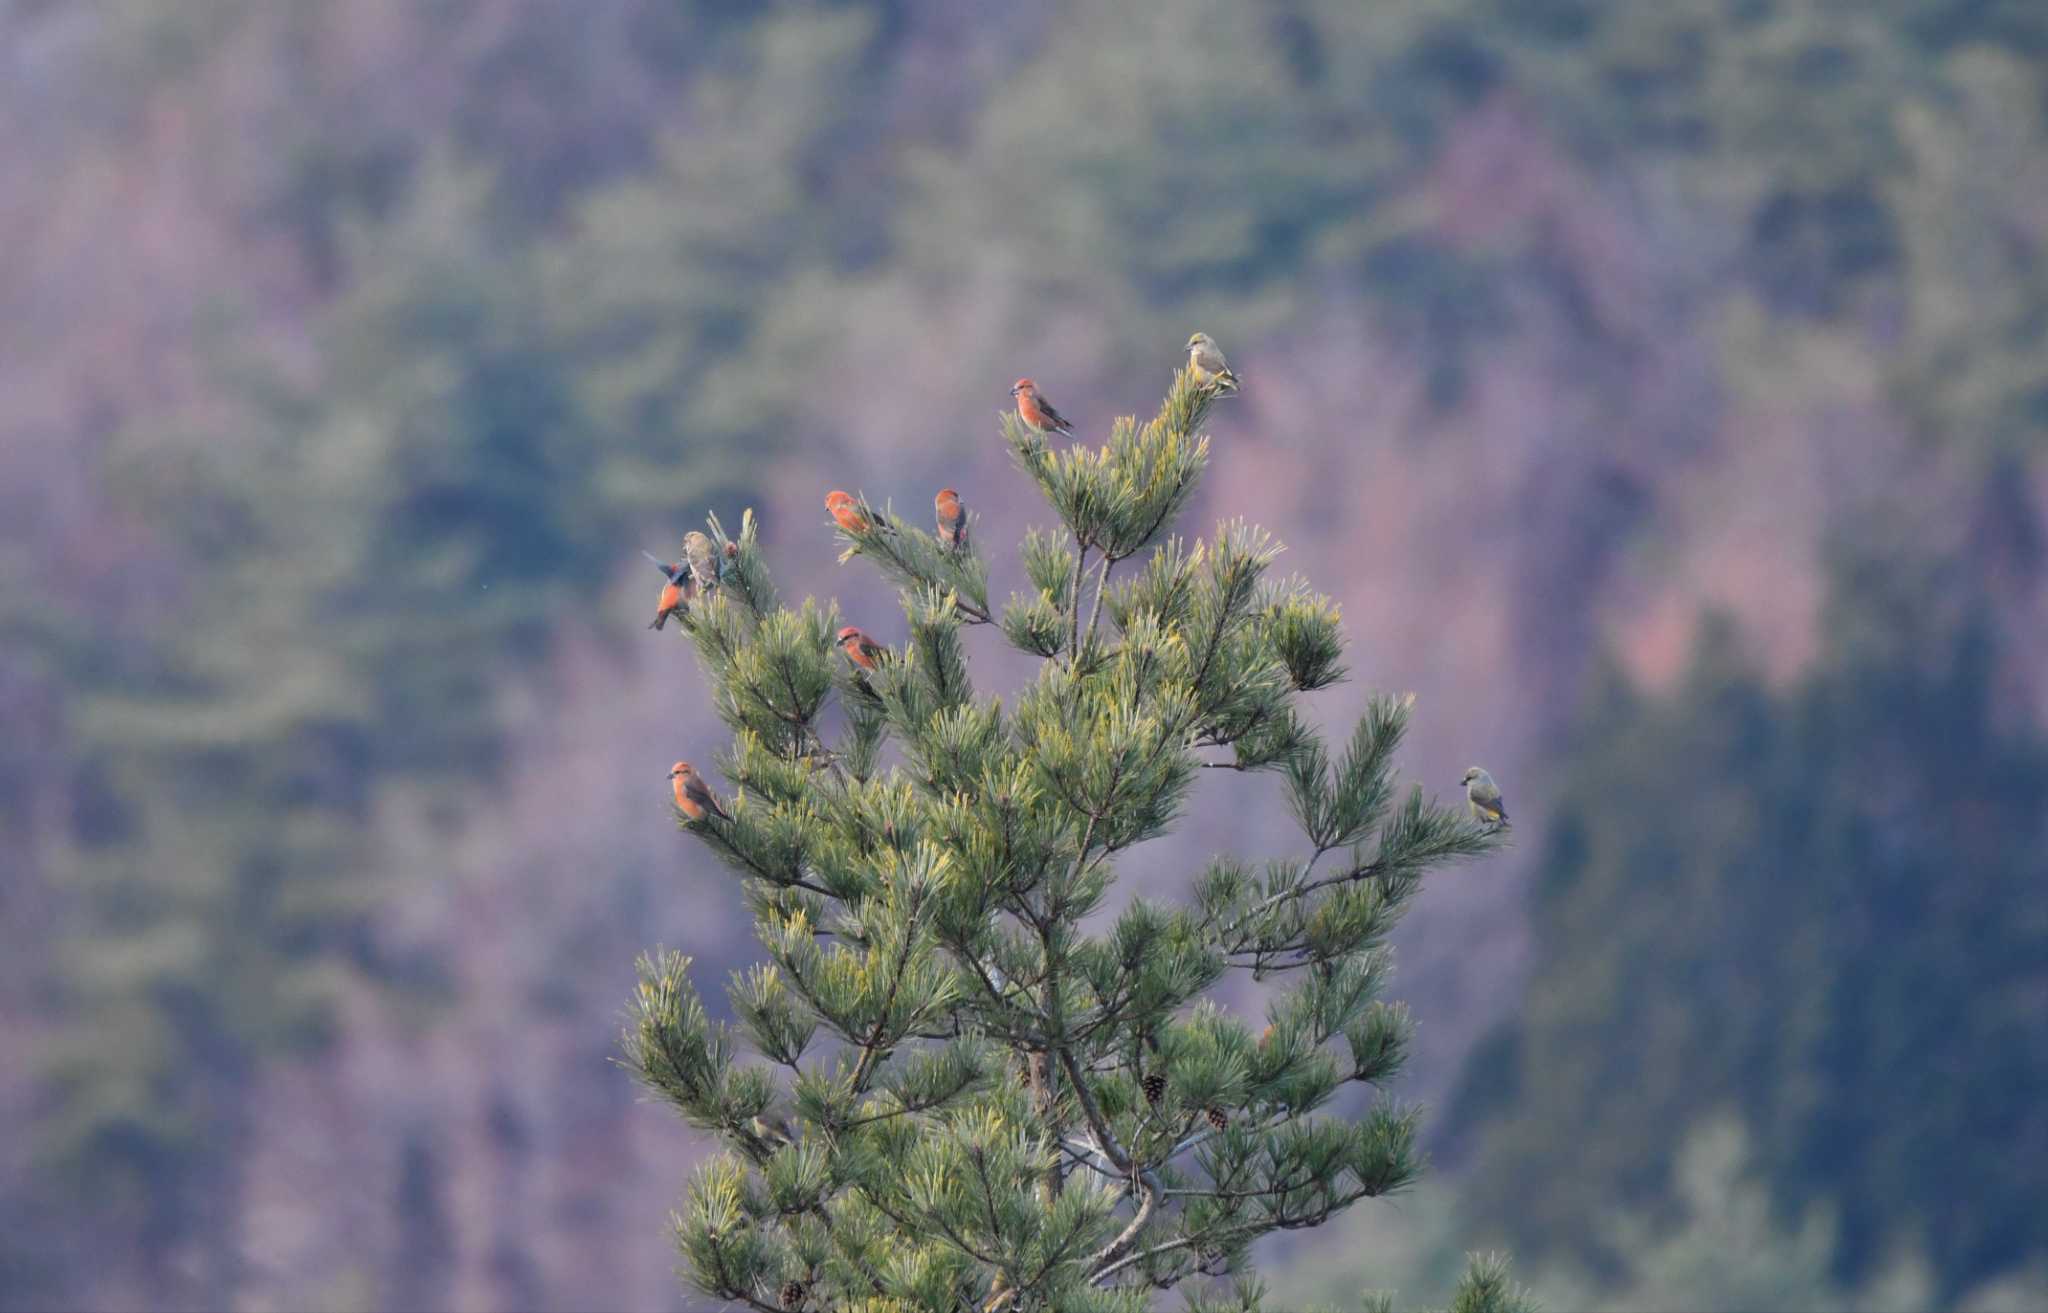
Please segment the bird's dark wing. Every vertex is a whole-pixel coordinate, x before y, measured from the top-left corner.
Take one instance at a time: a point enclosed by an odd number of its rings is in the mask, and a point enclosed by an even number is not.
[[[686,787],[686,791],[692,800],[702,807],[724,819],[731,819],[702,781],[693,779]]]

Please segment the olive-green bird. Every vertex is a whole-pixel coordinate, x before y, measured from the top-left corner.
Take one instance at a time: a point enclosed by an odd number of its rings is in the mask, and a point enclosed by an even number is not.
[[[794,1143],[797,1137],[789,1121],[782,1114],[770,1112],[750,1119],[748,1130],[770,1152],[784,1145]]]
[[[1188,339],[1189,369],[1198,382],[1213,382],[1220,393],[1233,393],[1238,390],[1239,380],[1229,367],[1225,357],[1214,341],[1205,332],[1196,332]]]
[[[1488,772],[1482,768],[1474,766],[1467,769],[1461,780],[1466,789],[1469,806],[1475,819],[1499,827],[1505,827],[1509,821],[1501,792]]]
[[[720,573],[716,550],[709,537],[700,531],[693,530],[684,537],[683,554],[699,590],[707,593],[716,588],[719,582]]]

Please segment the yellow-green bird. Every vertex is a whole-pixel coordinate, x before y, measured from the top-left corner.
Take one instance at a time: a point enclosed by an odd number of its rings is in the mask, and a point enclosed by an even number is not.
[[[1229,367],[1225,357],[1214,341],[1204,332],[1193,333],[1187,343],[1190,371],[1198,382],[1213,382],[1220,393],[1232,393],[1238,389],[1239,380]]]
[[[684,536],[683,555],[699,590],[708,593],[718,586],[720,574],[716,550],[709,537],[700,531],[693,530]]]
[[[781,1114],[771,1112],[751,1118],[748,1128],[751,1134],[771,1152],[783,1145],[793,1143],[797,1137],[789,1121]]]
[[[1466,770],[1461,781],[1465,787],[1472,816],[1481,822],[1503,827],[1509,822],[1501,792],[1488,772],[1474,765]]]

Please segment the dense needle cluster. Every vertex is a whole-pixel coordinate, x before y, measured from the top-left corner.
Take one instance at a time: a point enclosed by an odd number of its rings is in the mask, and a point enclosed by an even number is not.
[[[1336,606],[1298,580],[1273,577],[1277,543],[1241,522],[1195,542],[1172,534],[1208,463],[1203,418],[1225,385],[1185,368],[1153,420],[1118,419],[1102,446],[1050,444],[1048,430],[1005,414],[1005,440],[1058,521],[1022,544],[1023,586],[998,608],[958,494],[936,500],[939,534],[851,494],[827,504],[844,550],[900,584],[904,624],[850,627],[830,603],[780,604],[748,514],[736,539],[708,522],[715,573],[674,616],[693,643],[733,742],[716,760],[732,796],[679,822],[729,868],[754,917],[768,958],[730,983],[731,1023],[711,1020],[678,954],[648,956],[625,1042],[626,1062],[656,1093],[728,1147],[699,1170],[676,1228],[689,1279],[706,1294],[757,1309],[1135,1309],[1189,1278],[1236,1275],[1234,1286],[1188,1288],[1200,1307],[1255,1308],[1262,1294],[1245,1257],[1261,1234],[1317,1225],[1355,1202],[1402,1188],[1419,1173],[1416,1116],[1382,1094],[1357,1121],[1329,1113],[1347,1083],[1382,1087],[1402,1067],[1411,1031],[1406,1009],[1384,1000],[1388,935],[1431,869],[1490,851],[1500,834],[1397,783],[1393,765],[1410,700],[1377,697],[1339,752],[1302,718],[1302,698],[1345,677]],[[1276,773],[1305,834],[1298,856],[1256,865],[1221,855],[1186,876],[1184,900],[1113,899],[1120,857],[1168,830],[1208,768]],[[1005,699],[979,692],[969,672],[964,632],[984,625],[1042,661],[1035,680]],[[1265,1014],[1250,1022],[1213,998],[1232,971],[1266,983]],[[1519,1307],[1496,1265],[1469,1274],[1460,1307]]]

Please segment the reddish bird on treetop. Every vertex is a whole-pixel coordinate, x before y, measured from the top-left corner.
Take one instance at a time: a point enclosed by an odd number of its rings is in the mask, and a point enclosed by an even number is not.
[[[1021,378],[1012,386],[1011,393],[1016,399],[1016,408],[1021,419],[1029,426],[1042,432],[1055,432],[1071,435],[1073,427],[1038,390],[1031,378]]]
[[[688,762],[680,761],[674,764],[670,773],[676,805],[690,821],[703,821],[708,814],[729,820],[729,816],[719,804],[701,777]]]
[[[849,625],[837,632],[836,641],[841,650],[854,665],[865,671],[877,670],[879,661],[888,655],[887,649],[874,641],[858,627]]]
[[[667,581],[659,596],[657,613],[649,628],[660,630],[670,615],[683,616],[687,611],[688,603],[695,599],[697,590],[695,581],[686,562],[663,562],[643,549],[643,554],[662,571]]]
[[[825,497],[826,508],[840,528],[850,534],[864,534],[872,528],[871,522],[859,509],[856,499],[844,491],[834,490]]]
[[[938,540],[950,549],[961,550],[966,547],[968,530],[966,511],[956,491],[951,488],[944,488],[934,496]]]

